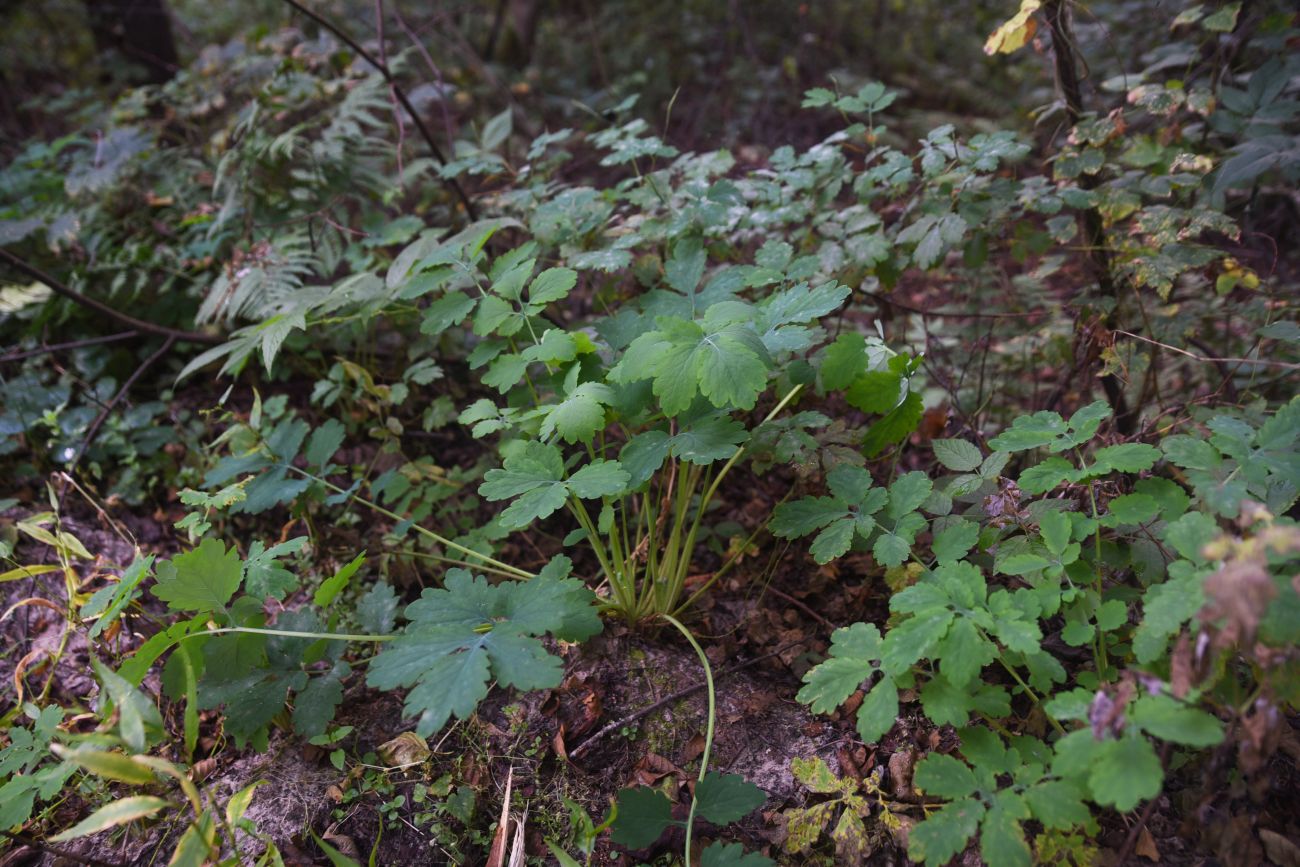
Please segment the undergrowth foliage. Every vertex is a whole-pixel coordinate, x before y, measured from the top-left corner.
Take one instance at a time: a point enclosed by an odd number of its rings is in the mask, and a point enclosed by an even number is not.
[[[3,582],[46,582],[14,603],[55,609],[64,627],[50,669],[79,635],[100,688],[93,706],[63,706],[23,659],[0,762],[0,827],[64,842],[158,815],[177,815],[172,864],[281,863],[277,845],[245,818],[257,783],[218,803],[194,781],[205,722],[216,710],[224,740],[266,751],[277,728],[342,754],[336,716],[352,688],[400,692],[418,744],[473,716],[491,691],[560,687],[568,657],[610,623],[689,641],[708,677],[708,731],[685,813],[660,789],[622,788],[600,827],[578,807],[571,840],[590,862],[599,835],[628,851],[650,850],[672,829],[684,831],[686,861],[715,867],[773,863],[721,839],[695,852],[693,834],[743,821],[766,802],[757,785],[709,767],[716,718],[710,657],[684,623],[721,586],[759,588],[753,552],[782,545],[798,569],[869,581],[879,613],[839,627],[804,670],[797,700],[816,715],[846,713],[863,745],[886,744],[901,718],[942,731],[903,787],[798,756],[791,769],[811,800],[786,812],[785,856],[858,862],[888,839],[921,863],[942,866],[971,848],[991,867],[1094,860],[1104,824],[1159,797],[1192,768],[1261,786],[1286,716],[1300,704],[1300,528],[1300,398],[1294,398],[1296,326],[1288,297],[1246,245],[1256,202],[1297,177],[1300,58],[1277,50],[1297,39],[1293,19],[1232,4],[1178,13],[1172,47],[1146,56],[1139,75],[1104,81],[1093,112],[1069,92],[1042,112],[1042,138],[942,124],[912,142],[886,125],[911,96],[876,81],[809,89],[803,106],[839,128],[809,148],[778,147],[757,167],[726,152],[679,151],[621,100],[586,128],[518,132],[511,108],[463,131],[450,160],[395,158],[390,82],[333,42],[282,34],[211,50],[164,87],[129,92],[83,129],[23,146],[6,169],[0,235],[7,262],[38,262],[66,286],[5,285],[0,326],[23,340],[6,367],[0,457],[49,500],[5,524]],[[41,329],[85,324],[78,294],[215,345],[187,358],[160,399],[108,415],[136,379],[113,344],[94,341],[58,368],[35,349]],[[93,593],[78,572],[95,558],[66,522],[65,498],[37,480],[55,477],[134,504],[168,486],[183,509],[168,556],[141,548]],[[1074,65],[1064,4],[1026,0],[985,49],[1010,54],[1046,19],[1060,64]],[[945,309],[946,332],[890,293],[929,284],[979,292],[979,310]],[[482,185],[483,218],[469,222],[441,192],[445,179]],[[233,383],[221,399],[174,407],[175,393],[215,374]],[[339,552],[331,528],[365,529],[381,550]],[[1235,65],[1191,62],[1235,32]],[[470,458],[430,454],[425,442],[474,444]],[[74,796],[86,815],[66,828],[58,807]],[[585,181],[565,168],[578,158],[600,169]],[[560,864],[580,863],[548,837]]]

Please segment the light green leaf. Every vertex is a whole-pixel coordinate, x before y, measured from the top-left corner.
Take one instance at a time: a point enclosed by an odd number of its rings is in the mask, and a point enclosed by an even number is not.
[[[1161,451],[1153,446],[1141,443],[1129,443],[1099,449],[1094,456],[1095,463],[1093,469],[1098,469],[1130,473],[1134,473],[1150,469],[1161,456]]]
[[[769,858],[758,853],[745,853],[742,846],[737,843],[724,843],[719,841],[711,844],[702,851],[700,863],[701,867],[775,867],[775,863]]]
[[[978,787],[974,774],[964,762],[951,756],[932,752],[916,765],[913,780],[915,786],[927,794],[952,800],[968,796],[976,791]]]
[[[609,460],[599,459],[581,468],[568,479],[567,486],[577,496],[584,499],[596,499],[621,493],[627,486],[630,476],[617,460]]]
[[[577,281],[577,272],[569,268],[559,267],[545,270],[538,274],[531,284],[528,291],[528,301],[533,304],[545,305],[565,298],[575,286]]]
[[[983,804],[974,800],[962,800],[951,803],[939,810],[929,814],[925,820],[913,828],[908,837],[908,855],[913,859],[934,867],[946,864],[965,849],[971,837],[975,835],[985,811]]]
[[[329,606],[347,584],[350,579],[366,561],[366,553],[362,552],[330,578],[323,581],[312,597],[314,604],[320,607]]]
[[[1088,778],[1093,800],[1104,806],[1110,806],[1122,812],[1130,811],[1141,802],[1159,795],[1163,779],[1161,763],[1152,746],[1144,737],[1130,732],[1117,740],[1104,742],[1096,752]]]
[[[152,591],[156,597],[167,603],[169,609],[179,611],[207,612],[223,610],[239,587],[243,574],[242,563],[238,554],[233,548],[228,550],[217,539],[209,538],[203,540],[198,547],[171,560],[160,562],[157,568],[157,582]]]
[[[1009,790],[1002,790],[995,795],[993,803],[986,814],[981,826],[980,852],[988,867],[1029,867],[1034,862],[1020,822],[1030,817],[1030,810],[1023,797]]]
[[[340,421],[331,418],[313,431],[308,441],[304,456],[309,464],[316,467],[324,466],[335,453],[341,445],[345,436],[346,430]]]
[[[710,772],[696,785],[695,792],[697,814],[713,824],[723,825],[738,821],[764,803],[766,796],[760,788],[736,774],[721,774]]]
[[[817,537],[809,548],[809,552],[817,563],[824,564],[843,555],[849,550],[857,525],[857,519],[850,517],[846,517],[834,521],[825,528]]]
[[[808,671],[803,678],[804,685],[797,694],[797,700],[810,706],[814,713],[825,714],[832,712],[854,692],[862,687],[878,666],[881,646],[881,636],[876,626],[860,622],[836,630],[832,635],[829,659]]]
[[[966,440],[958,439],[937,439],[932,441],[932,446],[936,459],[947,469],[959,472],[970,472],[976,470],[980,465],[983,458],[978,447]]]
[[[662,792],[646,787],[619,790],[617,798],[617,814],[611,829],[610,840],[615,843],[633,850],[645,848],[656,841],[671,822],[671,804]]]
[[[142,818],[150,816],[170,806],[169,802],[161,798],[150,796],[133,796],[116,800],[97,810],[85,819],[68,829],[50,838],[52,842],[62,842],[97,833]]]
[[[613,399],[613,389],[601,383],[588,382],[579,385],[558,404],[550,408],[542,422],[539,433],[542,438],[549,439],[555,432],[567,443],[590,442],[594,435],[605,427],[605,408]]]
[[[866,695],[859,709],[857,717],[857,731],[864,743],[871,744],[876,743],[893,728],[899,714],[899,695],[897,687],[892,678],[885,676]]]
[[[780,538],[790,539],[805,536],[841,518],[851,517],[851,513],[840,499],[829,497],[807,497],[802,499],[779,504],[774,511],[770,527],[773,534]]]
[[[1131,707],[1129,719],[1151,735],[1167,741],[1197,748],[1214,746],[1222,742],[1224,734],[1222,723],[1209,713],[1186,705],[1167,695],[1144,696]]]
[[[955,687],[964,687],[974,679],[984,667],[998,656],[996,646],[981,634],[968,617],[958,617],[951,626],[938,652],[941,671]]]
[[[959,519],[949,524],[941,531],[934,535],[931,547],[936,561],[941,564],[955,563],[965,556],[978,541],[980,527],[976,523],[963,519]]]

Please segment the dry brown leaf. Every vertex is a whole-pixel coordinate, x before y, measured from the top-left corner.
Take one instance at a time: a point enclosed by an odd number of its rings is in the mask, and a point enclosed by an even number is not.
[[[1279,867],[1300,867],[1300,846],[1286,837],[1276,832],[1266,829],[1261,829],[1258,833],[1268,859]]]
[[[669,760],[655,753],[647,753],[634,767],[632,777],[636,784],[646,786],[653,786],[661,779],[667,776],[681,774],[681,769]]]
[[[1278,591],[1263,558],[1244,558],[1230,561],[1205,580],[1204,589],[1208,601],[1199,616],[1207,626],[1216,627],[1215,646],[1221,648],[1252,643],[1259,623],[1266,613],[1270,602],[1276,597]]]
[[[426,741],[412,730],[400,734],[378,747],[377,751],[380,758],[385,764],[391,767],[403,767],[420,763],[428,759],[431,753]]]
[[[893,753],[888,760],[888,770],[891,788],[894,798],[913,798],[915,793],[912,784],[912,776],[917,754],[912,748],[904,748]]]
[[[1159,851],[1152,836],[1147,828],[1143,827],[1140,833],[1134,850],[1136,854],[1145,858],[1153,862],[1159,862],[1161,859]]]

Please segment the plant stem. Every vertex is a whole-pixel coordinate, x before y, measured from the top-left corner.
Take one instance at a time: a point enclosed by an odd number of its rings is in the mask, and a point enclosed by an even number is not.
[[[251,627],[223,627],[193,633],[183,636],[181,640],[202,635],[210,635],[226,633],[244,633],[283,637],[349,641],[376,642],[384,642],[394,640],[396,635],[355,634],[345,633],[315,632],[271,629]]]
[[[454,542],[433,531],[413,522],[412,529],[448,548],[493,566],[511,576],[520,579],[530,579],[537,576],[531,573]],[[360,496],[351,495],[350,499],[376,512],[399,522],[407,520],[400,515]],[[320,483],[337,494],[348,494],[346,490],[320,477],[286,463],[283,466],[307,478]]]
[[[677,629],[686,639],[695,651],[704,669],[706,681],[708,708],[704,749],[701,758],[700,770],[697,779],[697,785],[704,780],[713,743],[716,712],[716,696],[710,663],[705,653],[690,631],[681,623],[671,615],[666,613],[659,616]],[[686,821],[685,840],[685,864],[690,867],[690,859],[693,825],[698,799],[697,793],[693,793],[690,810]]]
[[[1043,703],[1041,699],[1012,666],[999,657],[999,662],[1015,681],[1031,699],[1038,708],[1042,709]],[[1044,716],[1057,732],[1062,735],[1066,734],[1064,727],[1053,717],[1044,710]]]

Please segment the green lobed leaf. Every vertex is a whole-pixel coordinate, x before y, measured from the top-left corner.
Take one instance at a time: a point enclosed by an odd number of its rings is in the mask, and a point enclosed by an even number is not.
[[[970,472],[976,470],[980,465],[983,458],[978,447],[969,441],[960,439],[934,439],[931,444],[936,458],[945,468],[958,472]]]
[[[944,529],[934,535],[931,545],[932,553],[939,564],[950,564],[955,563],[965,556],[977,543],[979,535],[979,525],[964,519],[958,519],[944,527]]]
[[[981,824],[980,853],[988,867],[1030,867],[1033,859],[1021,825],[1022,820],[1030,818],[1030,810],[1024,798],[1008,789],[997,793]]]
[[[1131,810],[1143,801],[1155,797],[1159,794],[1163,780],[1163,772],[1159,758],[1148,740],[1131,731],[1117,740],[1102,742],[1092,758],[1088,779],[1093,800],[1104,806],[1110,806],[1122,812]],[[1084,731],[1085,736],[1091,737],[1091,733]]]
[[[878,667],[882,640],[877,626],[860,622],[836,630],[831,637],[830,658],[806,672],[803,679],[804,684],[797,696],[797,700],[810,706],[814,713],[823,714],[832,712],[854,692],[863,687],[864,683]]]
[[[1206,712],[1178,701],[1168,695],[1161,694],[1153,696],[1144,696],[1134,703],[1129,712],[1129,720],[1151,735],[1166,741],[1199,748],[1214,746],[1222,742],[1224,735],[1223,725],[1217,718]]]
[[[699,816],[714,824],[723,825],[738,821],[764,803],[766,796],[760,788],[738,775],[709,772],[695,786],[696,811]]]
[[[913,778],[914,785],[927,794],[952,800],[965,797],[974,793],[978,787],[974,774],[966,764],[953,756],[931,752],[916,765]]]
[[[700,861],[701,867],[775,867],[775,863],[769,858],[758,853],[745,853],[742,846],[737,843],[724,843],[719,841],[711,844],[702,851]]]
[[[779,504],[774,511],[770,526],[771,532],[779,538],[791,539],[808,535],[841,518],[852,517],[845,503],[837,498],[829,497],[807,497],[802,499]]]
[[[1066,422],[1058,413],[1044,410],[1028,416],[1022,416],[1015,419],[1011,427],[989,441],[989,446],[997,451],[1014,452],[1054,445],[1067,430]]]
[[[1110,446],[1099,449],[1094,456],[1094,468],[1112,471],[1134,473],[1150,469],[1161,456],[1161,452],[1156,447],[1141,443],[1129,443],[1121,445]]]
[[[899,711],[899,691],[892,677],[885,676],[866,695],[858,711],[856,729],[863,742],[868,744],[877,743],[891,730],[898,719]]]
[[[946,864],[965,849],[967,844],[977,831],[985,810],[984,805],[978,801],[968,799],[950,803],[941,809],[929,814],[927,818],[912,829],[908,838],[908,855],[913,859],[935,867]]]
[[[167,603],[169,609],[177,611],[208,612],[223,610],[238,588],[243,576],[243,566],[237,551],[225,547],[219,540],[209,538],[203,540],[199,546],[168,561],[161,561],[157,568],[157,582],[152,591],[156,597]]]
[[[825,564],[847,553],[851,545],[858,523],[854,517],[846,517],[834,521],[821,531],[808,549],[816,563]]]
[[[619,790],[617,797],[617,814],[611,829],[610,840],[617,844],[635,850],[645,848],[656,841],[671,822],[671,804],[663,793],[646,786]]]
[[[396,621],[396,614],[400,601],[392,586],[384,580],[374,584],[358,602],[356,614],[359,626],[367,633],[385,635],[393,631]]]

